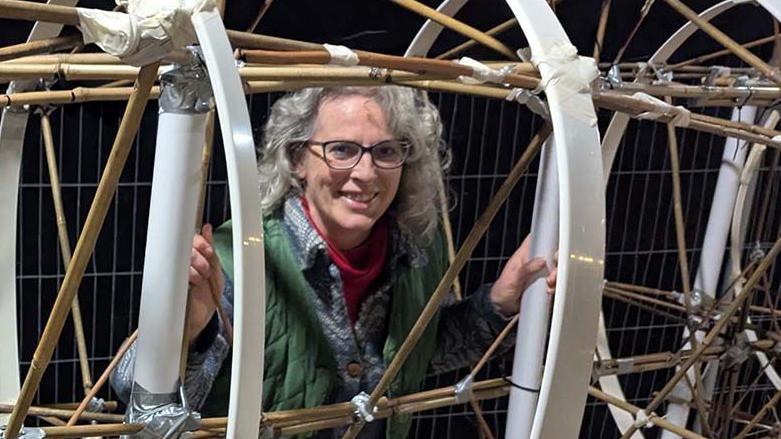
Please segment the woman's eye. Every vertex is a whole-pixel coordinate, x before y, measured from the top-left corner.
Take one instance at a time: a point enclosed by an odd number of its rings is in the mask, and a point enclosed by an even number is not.
[[[391,157],[397,155],[397,149],[391,146],[381,146],[376,148],[376,152],[375,153],[380,157]]]
[[[335,144],[330,146],[328,151],[330,155],[331,154],[342,157],[348,157],[355,154],[355,148],[348,144]]]

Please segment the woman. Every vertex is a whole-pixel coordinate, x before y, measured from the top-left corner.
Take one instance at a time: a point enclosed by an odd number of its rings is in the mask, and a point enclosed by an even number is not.
[[[438,112],[422,92],[400,87],[306,89],[280,98],[274,105],[264,133],[259,168],[266,251],[267,308],[266,351],[263,405],[265,410],[293,409],[347,401],[362,391],[371,392],[417,318],[448,265],[444,241],[438,222],[440,208],[437,193],[448,159]],[[521,295],[528,284],[546,270],[543,259],[528,260],[528,238],[510,259],[498,279],[460,302],[441,308],[386,394],[397,396],[418,391],[427,372],[443,372],[475,363],[511,316],[518,313]],[[208,225],[194,240],[190,271],[191,297],[189,324],[191,351],[186,388],[192,407],[201,407],[212,388],[205,410],[227,406],[227,377],[217,375],[228,352],[228,343],[211,299],[210,281],[221,285],[223,307],[232,316],[232,267],[229,222],[212,234]],[[375,421],[366,425],[362,437],[406,437],[410,418],[396,416],[387,422]],[[547,277],[551,291],[555,282],[555,269]]]

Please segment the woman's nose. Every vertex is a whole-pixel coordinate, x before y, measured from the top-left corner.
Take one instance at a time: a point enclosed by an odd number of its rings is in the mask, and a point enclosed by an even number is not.
[[[365,152],[360,159],[353,169],[351,175],[355,178],[366,179],[375,178],[377,175],[377,170],[374,164],[370,152]]]

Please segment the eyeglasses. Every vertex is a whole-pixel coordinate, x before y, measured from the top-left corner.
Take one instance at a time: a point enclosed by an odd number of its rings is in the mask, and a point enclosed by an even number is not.
[[[305,144],[322,145],[322,158],[330,168],[338,170],[346,170],[354,168],[360,161],[365,153],[369,153],[375,166],[382,169],[393,169],[401,167],[409,155],[410,147],[409,142],[392,139],[367,147],[355,142],[340,140],[322,142],[309,140]]]

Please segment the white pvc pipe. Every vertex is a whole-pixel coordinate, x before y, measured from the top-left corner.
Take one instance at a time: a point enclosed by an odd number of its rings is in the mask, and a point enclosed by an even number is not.
[[[188,274],[192,241],[201,182],[201,167],[200,162],[205,134],[206,114],[189,114],[161,113],[159,118],[142,287],[134,381],[153,394],[169,394],[177,391],[181,351],[188,287]]]
[[[0,403],[14,403],[20,391],[19,361],[17,328],[16,281],[17,211],[21,161],[26,127],[29,116],[29,109],[18,109],[4,108],[0,120],[0,207],[0,284],[0,332],[3,340],[0,344]],[[54,37],[59,34],[63,26],[57,23],[36,22],[27,38],[28,42]],[[36,80],[12,81],[6,92],[26,91],[38,85]],[[72,6],[76,4],[76,0],[49,0],[46,4],[55,5]],[[0,414],[0,425],[4,425],[11,414]]]
[[[724,255],[742,170],[748,148],[745,141],[733,138],[726,138],[719,174],[712,202],[694,285],[694,290],[700,290],[710,298],[714,298],[717,290]],[[679,400],[691,401],[692,395],[685,382],[681,380],[671,393],[677,398],[668,404],[666,414],[668,421],[681,426],[685,426],[690,412],[690,404],[678,402]],[[718,361],[710,362],[703,379],[703,387],[701,395],[705,399],[709,398],[714,388]],[[748,106],[741,109],[734,109],[731,120],[753,124],[757,108]],[[677,434],[664,429],[662,439],[680,438]],[[694,371],[690,369],[687,375],[691,383],[694,379]],[[695,336],[699,342],[704,335],[701,331],[696,331]],[[684,328],[684,340],[688,340],[690,332]],[[682,349],[688,349],[692,346],[686,341]]]
[[[16,281],[16,258],[17,210],[22,149],[28,113],[17,113],[5,108],[0,123],[0,196],[0,250],[0,332],[4,341],[0,343],[0,403],[14,403],[20,390],[19,361],[17,330]],[[7,422],[9,414],[0,414],[0,426]]]
[[[540,62],[538,66],[543,81],[556,141],[560,214],[558,278],[550,327],[550,335],[538,400],[530,438],[566,438],[577,437],[581,424],[593,363],[592,358],[596,341],[604,268],[605,206],[599,136],[591,94],[586,89],[573,90],[569,84],[577,83],[576,70],[567,67],[557,68],[556,62]],[[517,18],[536,59],[555,58],[562,47],[572,47],[557,17],[544,0],[508,0],[508,4]],[[505,437],[524,438],[509,429]],[[512,419],[516,413],[508,412],[508,418]]]
[[[221,17],[215,10],[196,14],[191,18],[204,54],[219,116],[225,152],[230,194],[233,231],[234,288],[234,331],[229,409],[226,435],[228,439],[258,438],[261,415],[261,407],[263,390],[265,325],[265,269],[261,210],[257,186],[258,179],[252,130],[241,81]]]
[[[532,429],[543,369],[543,361],[547,339],[551,301],[547,291],[547,280],[543,277],[532,283],[525,292],[522,299],[515,346],[512,377],[513,382],[523,388],[511,387],[508,408],[508,413],[512,413],[507,422],[508,437],[528,437]],[[547,258],[551,268],[553,255],[558,245],[558,177],[554,136],[550,136],[541,152],[531,230],[531,239],[530,256]]]

